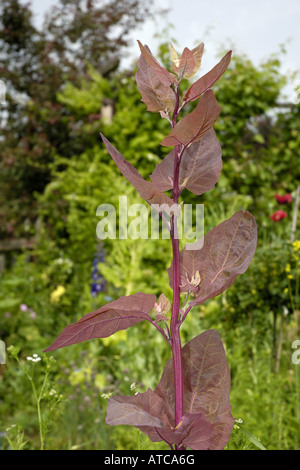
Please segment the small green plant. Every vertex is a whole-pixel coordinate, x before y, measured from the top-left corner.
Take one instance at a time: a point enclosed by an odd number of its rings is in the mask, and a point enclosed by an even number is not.
[[[250,432],[244,427],[243,420],[237,419],[234,425],[233,430],[231,437],[230,443],[227,444],[226,449],[229,450],[247,450],[251,447],[251,443],[254,447],[254,449],[267,450],[262,444],[258,438],[257,438]]]
[[[8,442],[10,450],[22,450],[26,447],[28,440],[27,442],[24,438],[24,431],[18,426],[14,424],[13,424],[6,428],[5,433],[3,433]]]
[[[54,413],[59,407],[63,400],[63,395],[59,393],[53,384],[50,375],[52,366],[56,362],[54,358],[44,355],[41,358],[37,353],[27,357],[25,364],[19,357],[19,352],[16,347],[11,346],[7,349],[12,358],[16,360],[20,369],[25,375],[31,386],[32,391],[37,414],[40,440],[40,450],[44,450],[45,446],[46,436],[54,419]],[[27,442],[24,441],[24,433],[17,427],[12,425],[8,428],[10,432],[6,436],[12,450],[20,450],[26,446]]]

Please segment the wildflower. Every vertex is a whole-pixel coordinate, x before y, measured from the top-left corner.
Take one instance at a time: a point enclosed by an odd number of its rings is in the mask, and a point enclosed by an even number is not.
[[[288,215],[285,211],[279,210],[275,212],[269,217],[275,222],[277,222],[287,217]]]
[[[274,196],[279,204],[287,204],[292,202],[292,198],[291,194],[280,195],[276,194]]]
[[[50,300],[50,302],[53,303],[58,303],[60,300],[62,296],[66,291],[64,287],[60,285],[51,293]]]
[[[28,311],[28,306],[25,304],[21,304],[20,306],[20,310],[24,312],[27,311]]]
[[[297,241],[293,242],[293,247],[294,251],[299,252],[300,252],[300,240],[295,240]]]
[[[103,290],[104,286],[104,280],[98,269],[98,264],[104,262],[104,256],[102,252],[101,251],[97,251],[94,256],[93,263],[92,262],[93,267],[91,276],[92,280],[91,287],[91,294],[94,298],[97,294]]]
[[[91,286],[91,293],[94,298],[99,292],[101,292],[103,289],[103,285],[101,284],[96,283],[92,283]]]
[[[132,391],[136,389],[136,384],[134,381],[130,386],[130,390]]]
[[[32,358],[31,356],[30,356],[26,358],[28,361],[36,363],[37,362],[41,361],[41,359],[37,354],[33,354]]]
[[[36,319],[36,315],[37,316],[36,314],[37,313],[32,310],[31,311],[30,316],[31,319]]]
[[[8,432],[12,429],[16,427],[16,424],[12,424],[8,427],[7,427],[5,431]]]

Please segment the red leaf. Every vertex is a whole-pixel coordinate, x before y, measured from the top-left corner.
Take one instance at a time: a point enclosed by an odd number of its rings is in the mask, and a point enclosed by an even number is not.
[[[208,191],[213,188],[219,179],[222,167],[222,154],[221,147],[217,139],[213,127],[198,141],[193,143],[184,151],[180,161],[179,178],[179,187],[181,190],[186,188],[195,194],[200,195]],[[174,148],[168,155],[163,159],[161,163],[157,165],[154,171],[150,176],[153,183],[162,191],[166,191],[173,188],[173,183],[169,176],[173,174],[175,152]]]
[[[239,211],[229,219],[223,222],[205,235],[202,248],[194,250],[184,248],[180,254],[180,260],[181,292],[186,292],[192,289],[190,283],[193,277],[198,271],[200,275],[200,284],[195,293],[195,298],[189,305],[194,305],[201,304],[207,300],[218,295],[230,287],[233,283],[238,275],[244,273],[247,269],[255,252],[257,240],[257,229],[254,217],[249,212]],[[173,262],[168,270],[171,288],[173,285]]]
[[[157,387],[153,392],[150,388],[145,392],[129,397],[110,397],[108,404],[106,423],[111,425],[126,424],[135,426],[148,435],[153,442],[163,441],[180,446],[189,447],[194,450],[223,449],[230,437],[234,421],[229,400],[230,384],[230,373],[223,345],[216,330],[209,330],[196,337],[184,346],[182,350],[184,398],[184,415],[179,425],[174,428],[174,408],[175,404],[174,387],[174,372],[172,359],[167,362],[162,377]]]
[[[196,450],[206,450],[210,443],[213,432],[213,425],[209,423],[203,413],[194,414],[190,413],[184,415],[180,425],[175,428],[172,426],[173,422],[173,414],[168,411],[169,406],[163,398],[149,388],[145,393],[138,393],[133,396],[110,397],[108,403],[106,423],[110,425],[132,425],[136,427],[146,434],[154,442],[165,441],[172,444],[189,446]]]
[[[159,205],[166,204],[170,206],[174,203],[170,198],[158,189],[152,182],[146,181],[131,163],[129,163],[119,151],[100,133],[101,136],[106,147],[112,158],[125,178],[136,188],[142,198],[146,200],[150,205],[157,204]]]
[[[189,447],[194,450],[207,450],[210,444],[212,438],[214,427],[207,419],[203,413],[186,413],[177,427],[173,428],[170,424],[159,430],[160,436],[167,442],[179,446]],[[151,439],[151,435],[148,430],[148,435]],[[157,437],[154,442],[157,442]],[[140,429],[145,432],[141,427]]]
[[[197,72],[200,67],[204,48],[204,44],[202,43],[190,51],[188,48],[185,48],[183,52],[181,57],[179,58],[177,53],[172,43],[170,43],[171,49],[172,62],[171,70],[178,75],[181,81],[181,77],[190,78]]]
[[[179,80],[181,80],[183,76],[188,75],[192,73],[195,67],[195,59],[192,51],[186,47],[183,51],[182,55],[178,61],[179,63],[178,67],[176,67],[177,71],[176,72],[178,76]]]
[[[231,414],[230,395],[230,372],[222,342],[216,330],[208,330],[186,343],[182,350],[184,399],[184,410],[185,414],[191,413],[196,414],[202,413],[208,422],[213,425],[213,431],[208,448],[212,450],[223,449],[230,437],[233,425],[235,421]],[[174,391],[174,376],[173,361],[169,360],[165,367],[161,380],[155,392],[168,401],[169,405],[174,407],[175,402]],[[194,449],[195,443],[185,440],[185,444]]]
[[[214,431],[214,425],[209,422],[203,413],[198,413],[194,414],[190,413],[184,414],[184,416],[182,421],[187,420],[186,432],[184,436],[180,442],[180,444],[193,450],[205,450],[209,449],[212,438]]]
[[[195,62],[195,66],[192,72],[191,73],[187,73],[185,74],[185,78],[191,78],[199,69],[201,65],[202,58],[204,49],[204,43],[202,43],[196,47],[192,49],[192,51],[194,58]]]
[[[142,96],[142,100],[147,106],[148,111],[156,112],[163,111],[172,113],[174,109],[176,101],[176,97],[174,92],[169,83],[166,86],[160,79],[160,75],[158,75],[157,71],[150,66],[145,59],[142,53],[138,62],[138,69],[136,73],[136,82]]]
[[[149,320],[151,311],[155,304],[156,299],[155,295],[140,293],[125,297],[121,297],[93,312],[86,314],[84,317],[74,324],[67,326],[56,340],[44,351],[50,351],[74,344],[83,342],[95,338],[104,338],[112,335],[118,331],[126,329],[144,320]]]
[[[231,60],[232,51],[229,51],[215,67],[210,71],[191,85],[191,86],[186,92],[183,99],[183,103],[186,104],[191,101],[193,101],[197,99],[204,93],[213,86],[216,81],[222,76],[228,67]]]
[[[160,418],[164,409],[164,403],[162,399],[149,388],[145,393],[139,393],[136,395],[128,397],[126,396],[119,396],[110,397],[107,412],[106,423],[110,425],[132,425],[138,427],[144,426],[159,427],[163,427],[163,423]]]
[[[169,87],[172,83],[176,82],[176,77],[165,69],[165,68],[160,65],[151,53],[149,48],[142,45],[140,41],[138,41],[139,46],[142,54],[146,62],[156,73],[157,78],[159,79],[161,83]]]
[[[208,90],[203,96],[194,111],[184,117],[179,121],[171,132],[160,144],[164,146],[170,146],[182,144],[189,145],[190,143],[198,141],[212,126],[221,112],[221,109],[217,103],[212,90]]]

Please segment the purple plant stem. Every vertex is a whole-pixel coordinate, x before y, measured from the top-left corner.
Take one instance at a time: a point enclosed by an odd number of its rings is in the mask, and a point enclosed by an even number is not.
[[[174,381],[175,403],[175,427],[182,421],[183,413],[183,377],[182,356],[180,334],[179,312],[180,308],[180,266],[179,243],[177,232],[177,214],[173,214],[171,221],[171,232],[173,256],[173,301],[171,322],[170,326],[171,334],[171,342],[174,370]],[[178,203],[179,195],[179,189],[178,184],[179,178],[180,156],[180,144],[175,147],[174,171],[173,180],[173,200],[176,205]],[[176,124],[178,114],[179,102],[179,84],[176,90],[177,99],[172,121],[172,128],[174,128]]]
[[[183,414],[183,385],[182,360],[180,334],[180,325],[178,320],[179,314],[180,302],[179,279],[180,281],[179,252],[179,246],[178,239],[172,236],[173,260],[173,302],[171,322],[170,326],[172,342],[171,341],[173,359],[174,371],[175,402],[175,427],[181,422]],[[174,216],[175,222],[176,220],[176,216]]]
[[[156,322],[152,320],[150,316],[149,317],[149,322],[157,328],[157,329],[162,335],[168,343],[171,343],[170,339],[161,328],[155,323]],[[168,334],[168,329],[166,329],[166,330]],[[166,326],[167,327],[168,327],[167,323]]]

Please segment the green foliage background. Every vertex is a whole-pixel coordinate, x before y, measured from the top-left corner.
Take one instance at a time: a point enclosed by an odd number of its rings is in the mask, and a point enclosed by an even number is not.
[[[188,316],[182,331],[183,344],[206,329],[217,328],[224,343],[232,376],[231,404],[233,416],[244,421],[235,427],[227,449],[254,449],[258,448],[239,430],[243,425],[268,449],[300,449],[300,395],[299,366],[291,362],[293,340],[300,338],[299,288],[300,276],[300,246],[290,242],[293,204],[285,206],[289,217],[275,224],[269,216],[279,208],[273,194],[294,194],[299,183],[300,105],[280,107],[282,90],[288,79],[280,71],[280,53],[256,67],[247,57],[234,53],[230,68],[213,88],[223,112],[214,127],[223,149],[223,171],[217,187],[199,198],[183,192],[185,202],[205,203],[205,232],[241,208],[251,211],[256,218],[259,231],[258,248],[250,267],[227,292],[195,309]],[[129,295],[139,291],[159,295],[163,292],[171,299],[166,268],[171,264],[170,240],[105,240],[100,243],[96,236],[97,206],[107,202],[118,208],[119,195],[127,195],[129,204],[141,202],[136,192],[121,175],[105,149],[99,136],[100,130],[146,178],[169,150],[158,144],[168,132],[168,123],[157,114],[147,113],[134,80],[134,69],[105,78],[89,64],[88,73],[76,83],[67,80],[56,96],[64,116],[70,116],[78,124],[75,137],[85,143],[80,152],[69,155],[55,150],[46,166],[50,176],[44,190],[31,194],[41,222],[35,249],[14,255],[13,262],[1,276],[0,295],[1,339],[19,350],[20,361],[27,367],[26,358],[36,352],[43,358],[43,351],[66,325],[77,320],[86,313],[121,295]],[[156,386],[170,353],[168,346],[153,327],[142,324],[103,340],[97,340],[55,351],[49,381],[63,398],[55,410],[48,431],[46,445],[48,449],[120,449],[157,448],[132,428],[106,426],[105,420],[108,393],[129,394]],[[2,447],[9,448],[7,434],[22,448],[35,449],[40,447],[35,406],[28,381],[10,354],[0,377],[0,430]],[[103,291],[94,298],[91,294],[92,263],[97,250],[105,257],[98,267],[105,281]],[[101,110],[107,99],[113,103],[114,113],[110,124],[101,118]],[[36,382],[41,383],[46,363],[44,359],[34,367]],[[49,396],[45,395],[41,405],[49,410]],[[165,57],[166,45],[161,46],[161,60]],[[295,240],[300,238],[299,221]]]

